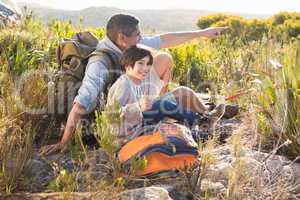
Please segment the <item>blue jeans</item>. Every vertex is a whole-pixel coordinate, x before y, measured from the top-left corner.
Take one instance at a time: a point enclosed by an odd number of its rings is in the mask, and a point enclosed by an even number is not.
[[[196,113],[188,110],[179,105],[175,102],[168,100],[163,100],[161,99],[154,102],[150,110],[143,112],[143,123],[146,127],[146,125],[151,125],[156,124],[161,121],[164,117],[168,117],[179,121],[180,122],[187,124],[189,126],[191,126],[196,123],[207,122],[207,117],[204,116],[199,113]]]

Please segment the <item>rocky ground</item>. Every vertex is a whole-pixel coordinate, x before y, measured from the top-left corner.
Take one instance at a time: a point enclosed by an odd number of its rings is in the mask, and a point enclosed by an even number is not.
[[[202,163],[201,169],[204,175],[199,178],[198,167],[192,172],[189,180],[185,174],[180,174],[156,181],[143,179],[137,179],[131,182],[130,186],[126,190],[120,191],[116,197],[126,200],[136,199],[167,200],[171,199],[184,200],[193,199],[191,192],[192,183],[196,183],[194,193],[198,193],[198,198],[207,196],[210,199],[294,199],[300,198],[300,164],[287,159],[279,155],[263,153],[254,149],[246,135],[239,137],[240,133],[248,129],[239,120],[223,120],[219,126],[217,132],[224,131],[232,136],[223,144],[214,145],[213,148],[205,148],[203,155],[211,161],[204,168]],[[79,165],[72,160],[70,153],[52,155],[46,158],[41,158],[37,155],[31,159],[30,165],[28,173],[31,177],[30,184],[30,189],[33,193],[22,193],[6,196],[1,198],[10,200],[27,199],[39,200],[50,199],[111,199],[101,193],[96,193],[90,192],[86,186],[86,182],[80,180],[86,170],[89,170],[91,179],[97,180],[110,178],[104,164],[107,158],[101,149],[88,151],[89,166]],[[49,192],[46,187],[52,179],[57,175],[57,168],[64,169],[68,172],[76,172],[76,180],[78,183],[79,192],[67,193]]]

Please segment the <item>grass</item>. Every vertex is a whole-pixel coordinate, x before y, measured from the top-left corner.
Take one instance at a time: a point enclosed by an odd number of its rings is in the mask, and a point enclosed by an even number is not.
[[[0,171],[0,192],[10,193],[25,186],[26,181],[26,177],[23,173],[27,165],[28,160],[31,158],[33,147],[33,142],[35,134],[35,130],[32,122],[28,121],[24,118],[24,114],[15,106],[15,100],[13,95],[12,97],[9,90],[11,87],[9,79],[7,79],[2,82],[6,86],[4,90],[2,90],[2,98],[0,104]]]
[[[187,85],[198,91],[205,91],[208,86],[212,92],[228,96],[233,96],[239,93],[244,93],[234,99],[232,103],[237,103],[245,113],[254,112],[251,122],[258,127],[251,127],[251,138],[256,138],[255,133],[259,133],[257,149],[265,151],[271,154],[279,153],[295,159],[299,154],[300,104],[300,73],[299,69],[300,59],[299,40],[277,42],[265,36],[259,41],[245,43],[244,38],[236,38],[234,45],[226,35],[217,40],[203,40],[168,50],[174,58],[174,85]],[[38,126],[44,126],[47,130],[46,135],[53,134],[53,130],[48,124],[58,125],[51,118],[42,125],[38,115],[26,115],[25,110],[20,105],[20,99],[24,103],[25,107],[38,109],[43,108],[48,104],[48,77],[43,76],[44,72],[49,73],[55,72],[58,68],[55,58],[55,49],[62,38],[69,38],[75,33],[84,29],[80,26],[75,27],[69,22],[54,21],[45,26],[34,20],[29,13],[21,25],[0,30],[0,53],[1,57],[0,74],[0,149],[0,192],[9,193],[21,190],[26,183],[26,174],[23,173],[27,163],[32,155],[34,141],[44,129]],[[135,160],[127,171],[131,175],[125,178],[121,175],[124,169],[117,159],[117,153],[120,148],[110,127],[110,123],[120,123],[118,113],[110,114],[109,109],[102,114],[96,114],[96,122],[95,133],[100,145],[108,157],[108,162],[104,164],[112,180],[92,180],[89,170],[83,174],[79,171],[69,172],[62,168],[58,168],[55,179],[51,183],[49,187],[52,191],[74,192],[79,190],[76,177],[81,173],[82,181],[87,182],[87,190],[92,192],[103,191],[108,197],[123,190],[134,181],[136,171],[146,165],[143,159]],[[280,198],[284,199],[289,191],[288,186],[282,187],[283,181],[279,178],[274,178],[272,185],[260,177],[250,177],[242,173],[247,165],[241,152],[240,135],[233,137],[232,145],[235,161],[228,182],[227,194],[223,195],[224,199],[236,199],[257,194],[263,196],[271,190],[274,198]],[[203,146],[199,147],[201,162],[197,177],[188,177],[193,173],[187,172],[186,176],[188,184],[186,190],[197,195],[199,188],[209,166],[214,164],[210,152],[204,153]],[[73,158],[84,167],[90,164],[87,158],[88,150],[79,138],[72,151]],[[89,30],[99,38],[104,38],[105,32],[102,28]],[[14,95],[16,88],[20,90],[19,96]],[[25,80],[21,86],[16,83],[21,80]],[[279,176],[270,173],[270,178]],[[42,142],[47,143],[48,137]],[[251,188],[251,192],[245,189]],[[263,171],[261,167],[259,174]]]
[[[257,118],[260,130],[262,135],[265,136],[272,141],[273,145],[272,149],[279,146],[289,140],[291,144],[285,145],[283,149],[278,149],[280,153],[284,154],[293,158],[297,157],[300,151],[298,137],[299,137],[300,125],[299,121],[300,117],[300,110],[299,105],[300,101],[299,89],[300,73],[299,69],[300,63],[300,59],[298,43],[287,45],[284,51],[283,63],[274,63],[270,66],[274,70],[267,70],[270,72],[261,76],[262,81],[258,88],[257,99],[256,104],[261,112],[257,114]]]

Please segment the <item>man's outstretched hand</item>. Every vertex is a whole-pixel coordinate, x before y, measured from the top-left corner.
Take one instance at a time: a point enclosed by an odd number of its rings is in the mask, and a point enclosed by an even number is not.
[[[202,30],[202,34],[200,34],[204,37],[205,37],[212,39],[218,37],[220,34],[221,36],[222,31],[226,30],[227,29],[229,28],[227,27],[210,27]]]
[[[192,31],[177,32],[162,34],[160,36],[161,41],[160,48],[168,48],[177,46],[195,39],[198,39],[203,37],[212,39],[217,37],[225,30],[229,28],[227,27],[210,27],[205,29]]]
[[[59,143],[54,144],[50,145],[43,146],[39,151],[39,155],[42,156],[46,156],[56,153],[60,153],[66,151],[67,147],[59,142]]]

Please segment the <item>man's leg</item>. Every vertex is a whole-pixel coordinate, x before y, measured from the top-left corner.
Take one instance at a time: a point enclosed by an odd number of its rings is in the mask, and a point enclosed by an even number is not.
[[[160,79],[164,81],[164,86],[162,89],[160,93],[161,95],[166,93],[168,90],[168,86],[171,81],[172,77],[172,71],[173,61],[172,57],[169,53],[163,52],[158,52],[154,57],[153,66]]]

